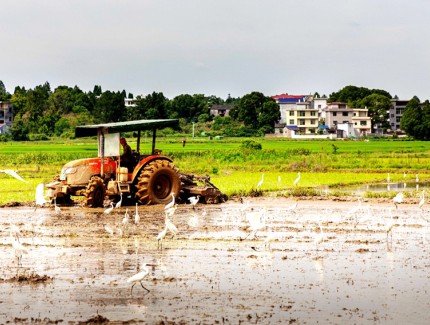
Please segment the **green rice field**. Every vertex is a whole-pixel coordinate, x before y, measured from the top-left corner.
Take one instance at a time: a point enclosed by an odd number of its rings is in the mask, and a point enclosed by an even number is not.
[[[158,138],[156,147],[162,150],[162,154],[172,157],[176,165],[182,172],[210,176],[213,183],[228,195],[282,195],[287,196],[320,195],[323,188],[326,194],[342,195],[342,186],[348,185],[385,182],[389,172],[392,182],[404,181],[404,172],[409,180],[418,173],[422,181],[429,179],[430,153],[430,143],[421,141],[390,140],[362,141],[343,141],[337,140],[303,141],[264,138],[250,139],[262,144],[262,150],[253,150],[241,148],[244,138],[224,138],[220,140],[210,140],[206,138],[187,139],[186,147],[182,147],[182,138]],[[34,200],[34,189],[39,182],[48,182],[60,172],[62,166],[67,162],[74,159],[97,156],[97,142],[95,138],[76,139],[78,140],[35,142],[9,142],[0,144],[0,169],[14,169],[28,182],[24,183],[0,172],[0,204]],[[151,152],[151,137],[143,138],[141,146],[141,153]],[[301,180],[295,187],[292,183],[301,171]],[[263,186],[257,189],[256,186],[264,172]],[[129,138],[130,147],[135,148],[135,139]]]

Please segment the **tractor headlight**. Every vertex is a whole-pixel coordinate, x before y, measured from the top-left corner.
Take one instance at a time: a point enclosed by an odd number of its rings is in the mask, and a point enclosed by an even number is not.
[[[60,180],[63,181],[67,179],[67,175],[72,174],[77,172],[77,168],[75,167],[71,167],[67,168],[63,168],[63,169],[60,175]]]

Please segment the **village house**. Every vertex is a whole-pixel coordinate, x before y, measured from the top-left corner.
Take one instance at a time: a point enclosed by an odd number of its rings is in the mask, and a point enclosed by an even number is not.
[[[0,134],[7,132],[10,126],[12,125],[13,121],[13,108],[11,103],[10,102],[0,101]]]

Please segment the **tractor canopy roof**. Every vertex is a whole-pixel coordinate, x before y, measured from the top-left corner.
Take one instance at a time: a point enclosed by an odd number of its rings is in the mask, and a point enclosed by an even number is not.
[[[75,136],[78,137],[97,136],[99,132],[108,133],[116,133],[133,131],[146,130],[152,130],[167,127],[174,127],[178,125],[178,119],[155,119],[153,120],[138,120],[122,122],[107,123],[101,124],[89,125],[77,126],[75,129]]]

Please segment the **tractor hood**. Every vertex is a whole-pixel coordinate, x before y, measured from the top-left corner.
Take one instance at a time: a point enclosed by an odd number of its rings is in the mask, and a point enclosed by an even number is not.
[[[65,164],[62,169],[60,176],[60,180],[65,181],[66,179],[73,184],[77,184],[86,183],[92,176],[101,174],[101,158],[85,158],[71,161]],[[104,158],[104,174],[115,174],[116,170],[116,162],[111,158]]]

